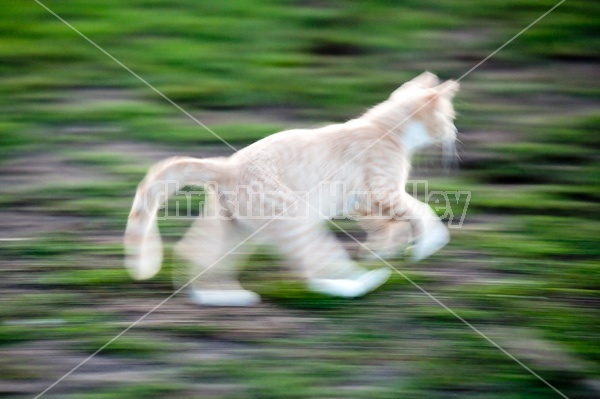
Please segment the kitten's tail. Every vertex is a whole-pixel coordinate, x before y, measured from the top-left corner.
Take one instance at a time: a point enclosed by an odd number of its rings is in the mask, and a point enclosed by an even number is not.
[[[227,163],[221,158],[200,159],[188,157],[173,157],[158,163],[153,166],[139,185],[137,189],[132,209],[129,216],[124,238],[125,254],[125,265],[132,277],[139,280],[150,278],[157,274],[160,269],[162,261],[162,244],[156,218],[157,211],[167,200],[170,195],[187,185],[202,185],[211,181],[220,182],[229,169]]]

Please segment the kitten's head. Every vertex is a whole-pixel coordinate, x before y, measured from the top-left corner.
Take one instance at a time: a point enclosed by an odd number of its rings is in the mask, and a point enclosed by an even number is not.
[[[403,85],[392,94],[391,100],[401,102],[407,105],[411,112],[410,116],[404,125],[403,134],[406,140],[418,141],[420,146],[425,146],[431,144],[442,144],[445,162],[451,161],[455,154],[455,145],[457,130],[454,124],[455,114],[452,99],[458,91],[459,85],[456,81],[450,80],[440,84],[437,76],[429,72],[425,72]]]

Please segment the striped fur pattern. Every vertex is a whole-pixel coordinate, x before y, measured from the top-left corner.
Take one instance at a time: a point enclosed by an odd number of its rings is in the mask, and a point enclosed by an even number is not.
[[[342,182],[348,191],[368,192],[376,203],[357,198],[362,225],[368,232],[367,246],[382,256],[393,256],[404,237],[411,237],[414,242],[412,257],[418,261],[443,247],[449,240],[448,232],[429,206],[412,197],[404,189],[409,174],[411,154],[420,148],[434,144],[450,147],[457,138],[451,101],[459,86],[451,80],[440,85],[436,76],[427,72],[401,86],[385,101],[355,120],[314,129],[296,129],[273,134],[225,158],[198,159],[187,157],[170,158],[153,166],[138,187],[125,234],[126,267],[135,279],[148,279],[159,271],[162,259],[162,247],[156,221],[156,211],[175,190],[156,182],[175,181],[182,185],[216,182],[216,191],[208,191],[207,208],[222,207],[228,215],[222,218],[198,218],[175,250],[191,264],[192,275],[203,274],[192,284],[191,297],[199,305],[244,306],[259,303],[259,296],[241,287],[236,277],[236,269],[251,251],[253,244],[245,238],[254,233],[251,241],[269,244],[286,258],[313,291],[341,297],[363,296],[385,282],[390,273],[389,269],[366,270],[353,261],[337,239],[324,226],[324,220],[337,216],[326,206],[343,200],[327,182]],[[269,219],[246,217],[254,214],[276,214],[299,199],[293,192],[307,192],[308,212],[301,217],[286,217]],[[219,193],[257,183],[265,191],[261,201],[256,202],[242,192],[235,198],[236,208]],[[397,217],[385,219],[369,217],[382,210],[392,210]],[[325,202],[315,189],[320,185],[332,193]],[[235,214],[241,209],[248,209],[240,205],[249,205],[249,214]]]

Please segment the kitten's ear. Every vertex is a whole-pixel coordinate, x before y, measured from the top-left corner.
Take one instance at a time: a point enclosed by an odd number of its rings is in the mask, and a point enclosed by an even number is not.
[[[455,96],[458,91],[460,86],[459,83],[453,80],[449,80],[439,85],[435,88],[439,95],[449,98],[451,98]]]
[[[437,100],[441,95],[439,91],[435,88],[430,88],[424,91],[419,100],[416,104],[417,110],[426,109],[426,110],[430,109],[430,105],[437,104]]]
[[[438,85],[439,81],[438,77],[434,74],[430,72],[426,71],[411,80],[406,82],[392,93],[390,97],[393,99],[399,97],[403,93],[405,89],[414,88],[415,86],[419,88],[431,89]]]
[[[434,74],[428,71],[426,71],[409,81],[409,83],[412,83],[420,85],[425,88],[430,88],[434,87],[439,84],[439,80],[437,76]]]
[[[423,97],[424,106],[431,104],[436,104],[438,98],[442,97],[450,99],[457,93],[459,89],[459,84],[453,80],[449,80],[433,88],[427,89]]]

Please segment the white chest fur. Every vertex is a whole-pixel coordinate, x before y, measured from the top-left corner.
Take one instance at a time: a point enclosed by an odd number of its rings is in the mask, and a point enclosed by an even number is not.
[[[402,144],[404,148],[407,152],[411,153],[418,149],[425,147],[433,143],[433,141],[427,132],[425,126],[420,122],[410,121],[412,122],[408,122],[404,129],[402,137]]]

